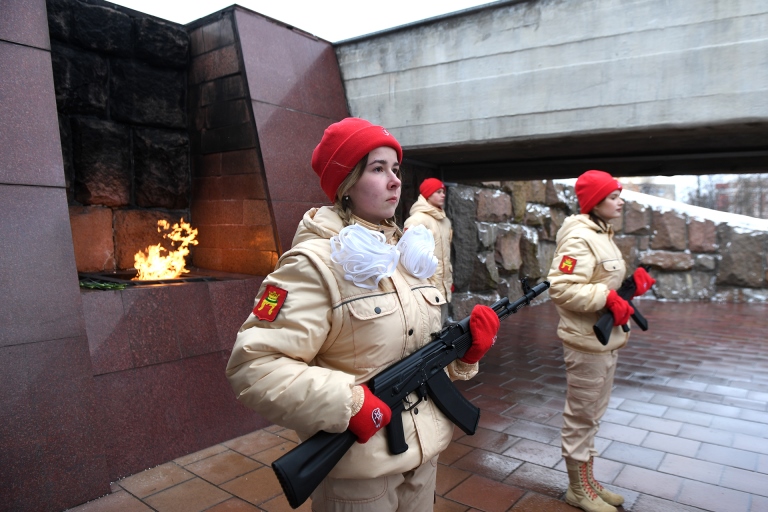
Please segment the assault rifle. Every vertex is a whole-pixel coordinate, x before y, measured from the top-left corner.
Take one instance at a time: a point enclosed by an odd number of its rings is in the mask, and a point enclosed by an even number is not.
[[[616,291],[619,296],[627,301],[634,310],[634,313],[630,316],[643,331],[648,331],[648,322],[631,301],[636,290],[636,286],[632,273],[622,282],[622,286]],[[593,326],[594,331],[598,339],[603,345],[607,345],[609,340],[612,329],[614,326],[614,318],[612,313],[609,311],[602,315],[600,319]],[[623,332],[630,332],[629,323],[622,325]]]
[[[464,355],[472,343],[468,316],[460,322],[444,327],[430,343],[373,377],[368,383],[369,389],[392,409],[392,418],[386,429],[389,450],[393,455],[405,452],[408,448],[404,438],[402,413],[411,410],[424,400],[432,399],[441,411],[467,434],[474,434],[479,420],[480,411],[463,396],[453,385],[444,368],[454,360]],[[336,434],[320,431],[271,464],[291,507],[295,509],[301,505],[334,467],[358,438],[349,430]],[[544,281],[531,288],[525,279],[521,279],[524,295],[511,304],[508,298],[501,299],[490,306],[501,320],[530,304],[532,300],[549,288],[550,282]],[[414,403],[407,402],[407,398],[414,391],[419,397]]]

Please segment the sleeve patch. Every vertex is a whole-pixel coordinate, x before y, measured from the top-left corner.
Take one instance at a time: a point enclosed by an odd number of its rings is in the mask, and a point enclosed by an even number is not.
[[[577,261],[576,259],[566,255],[563,257],[561,262],[559,266],[560,271],[566,274],[573,274]]]
[[[270,322],[274,321],[286,298],[288,293],[286,290],[271,285],[267,285],[266,289],[254,308],[252,313],[260,320],[265,320]]]

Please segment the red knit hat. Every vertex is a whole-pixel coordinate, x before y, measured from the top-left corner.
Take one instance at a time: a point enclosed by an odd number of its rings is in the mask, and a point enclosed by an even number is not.
[[[379,147],[385,146],[393,148],[397,153],[398,162],[402,162],[402,148],[395,138],[384,128],[373,124],[363,119],[350,117],[333,124],[326,129],[320,142],[313,151],[311,163],[313,169],[320,178],[321,187],[331,201],[334,202],[337,190],[340,185],[360,160],[373,150]]]
[[[439,180],[435,178],[426,178],[421,184],[419,188],[420,194],[426,199],[427,199],[438,190],[445,187],[443,183]]]
[[[610,194],[616,190],[622,190],[622,185],[608,173],[600,170],[589,170],[578,177],[575,186],[575,190],[580,206],[581,213],[589,213],[593,208]]]

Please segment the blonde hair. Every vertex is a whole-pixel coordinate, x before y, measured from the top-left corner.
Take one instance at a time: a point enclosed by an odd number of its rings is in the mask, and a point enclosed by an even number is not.
[[[355,185],[362,175],[367,165],[368,155],[365,155],[354,167],[342,182],[337,189],[333,207],[337,214],[340,216],[345,227],[351,224],[351,219],[353,214],[351,200],[348,195],[349,190]],[[396,218],[394,214],[392,217],[383,221],[383,224],[397,227]]]

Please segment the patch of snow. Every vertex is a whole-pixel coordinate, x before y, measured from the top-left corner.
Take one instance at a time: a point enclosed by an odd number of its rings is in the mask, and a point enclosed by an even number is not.
[[[688,204],[661,198],[637,192],[626,190],[622,190],[621,197],[626,201],[632,201],[652,208],[657,211],[673,211],[685,214],[692,218],[699,220],[709,220],[717,224],[723,223],[735,227],[757,231],[768,231],[768,219],[763,219],[713,210]]]

